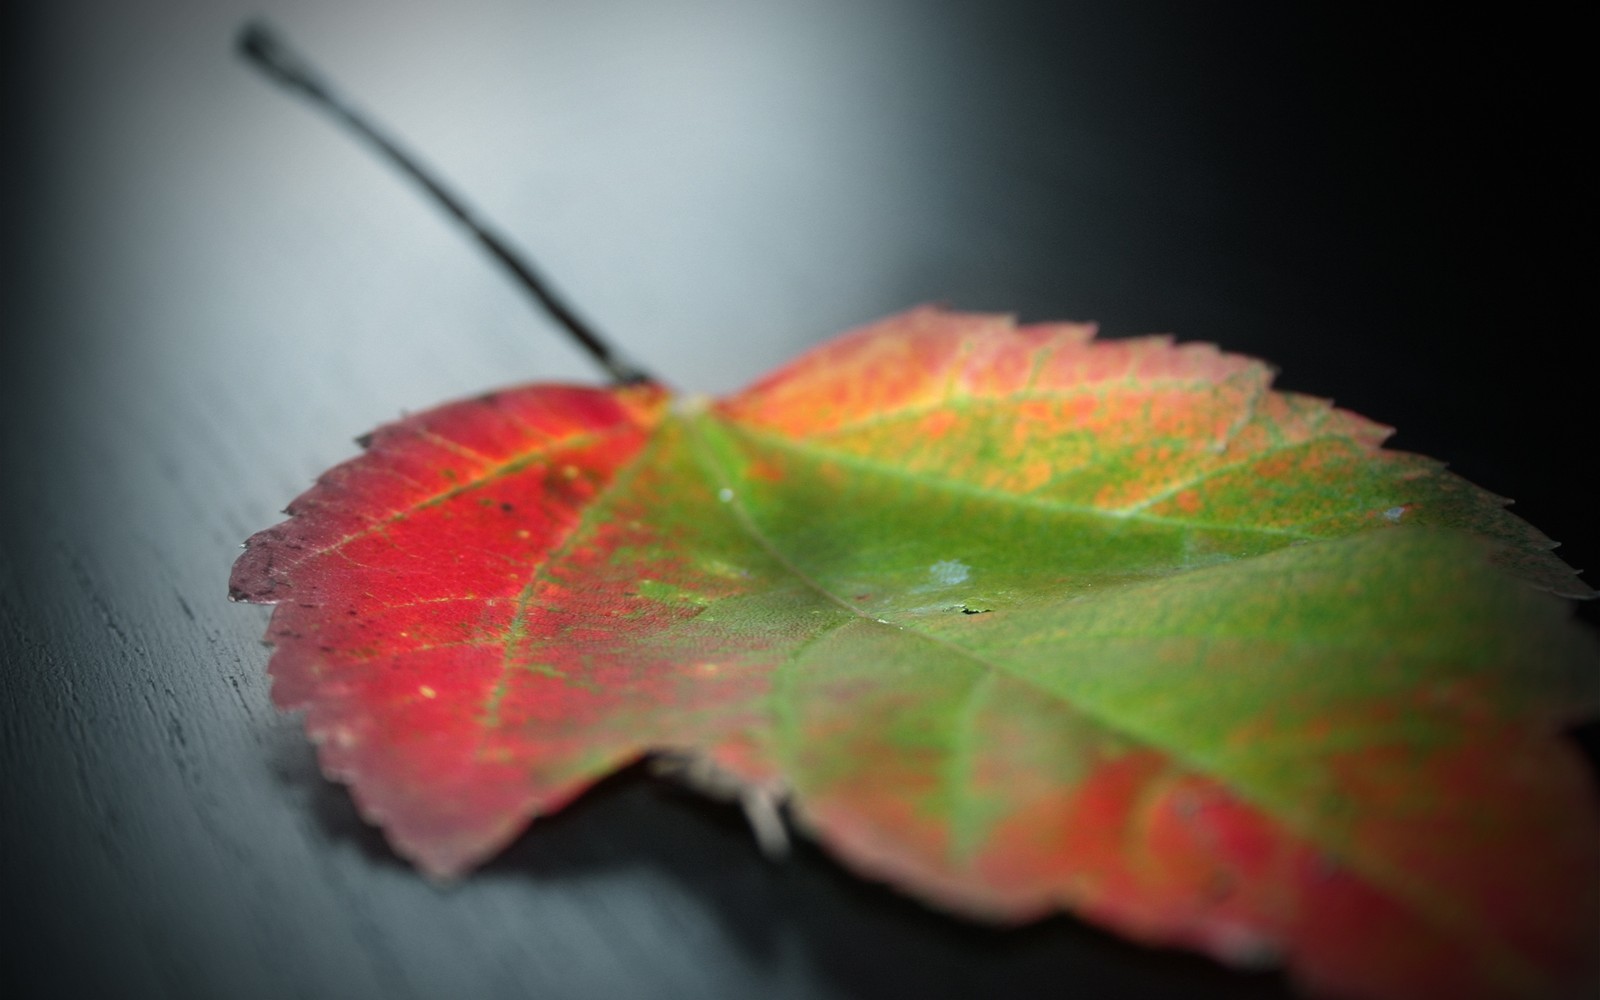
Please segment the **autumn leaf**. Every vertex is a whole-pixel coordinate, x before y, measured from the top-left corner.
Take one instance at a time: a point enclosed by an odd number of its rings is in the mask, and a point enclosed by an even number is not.
[[[233,573],[235,599],[277,604],[269,630],[276,703],[303,711],[323,764],[402,854],[436,877],[462,874],[605,775],[647,754],[679,754],[756,801],[785,798],[793,821],[855,870],[961,914],[1011,923],[1066,909],[1141,941],[1195,948],[1237,965],[1282,959],[1309,989],[1356,997],[1575,996],[1598,981],[1600,818],[1587,770],[1560,730],[1600,709],[1595,644],[1555,595],[1590,595],[1543,536],[1433,460],[1380,449],[1388,429],[1307,396],[1274,391],[1262,363],[1161,337],[1097,342],[1091,328],[920,309],[843,336],[724,401],[677,398],[654,384],[606,390],[535,384],[444,406],[385,427],[289,506],[290,519],[251,538]]]

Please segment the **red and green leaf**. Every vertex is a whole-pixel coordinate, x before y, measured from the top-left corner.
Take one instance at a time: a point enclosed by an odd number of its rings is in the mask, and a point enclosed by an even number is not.
[[[1348,996],[1565,996],[1600,982],[1600,815],[1586,770],[1559,730],[1600,710],[1595,644],[1555,595],[1589,595],[1540,534],[1435,461],[1379,448],[1388,430],[1316,399],[1270,390],[1271,371],[1255,361],[1161,338],[1098,342],[1084,325],[1032,325],[923,309],[840,337],[725,401],[678,400],[659,388],[522,387],[431,410],[375,432],[364,455],[332,470],[289,508],[291,519],[250,539],[233,573],[235,598],[278,604],[270,629],[275,700],[305,714],[325,766],[400,851],[437,876],[462,873],[614,769],[651,752],[690,755],[754,794],[787,796],[796,820],[853,868],[955,911],[1011,922],[1065,908],[1144,941],[1194,947],[1236,964],[1281,956],[1310,987]]]

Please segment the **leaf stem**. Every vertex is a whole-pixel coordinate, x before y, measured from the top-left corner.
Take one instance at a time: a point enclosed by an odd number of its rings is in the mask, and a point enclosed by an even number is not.
[[[653,381],[652,377],[625,359],[591,327],[579,318],[526,259],[473,215],[466,205],[435,176],[338,93],[316,69],[265,23],[253,20],[242,29],[237,40],[238,50],[259,70],[302,97],[353,132],[423,188],[442,207],[473,235],[487,252],[499,262],[617,383],[622,385]]]

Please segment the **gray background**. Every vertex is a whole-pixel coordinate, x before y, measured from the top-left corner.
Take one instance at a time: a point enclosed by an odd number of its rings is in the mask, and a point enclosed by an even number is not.
[[[1575,566],[1600,563],[1594,519],[1592,379],[1574,344],[1593,337],[1594,159],[1577,145],[1595,118],[1578,25],[1489,19],[1409,20],[1271,5],[622,1],[578,3],[136,3],[10,4],[5,11],[5,272],[0,539],[2,992],[9,996],[206,997],[1278,996],[1281,980],[1131,947],[1063,917],[1013,934],[972,927],[855,880],[810,848],[782,866],[762,861],[736,815],[634,772],[608,783],[455,890],[439,891],[414,876],[318,774],[297,724],[268,705],[262,609],[227,605],[224,581],[239,544],[375,424],[451,397],[521,380],[594,379],[585,362],[403,181],[237,61],[229,42],[246,15],[265,12],[528,248],[570,296],[634,356],[682,388],[723,392],[836,331],[925,300],[1040,319],[1099,319],[1110,336],[1164,330],[1275,360],[1291,386],[1402,427],[1396,445],[1443,457],[1558,539]]]

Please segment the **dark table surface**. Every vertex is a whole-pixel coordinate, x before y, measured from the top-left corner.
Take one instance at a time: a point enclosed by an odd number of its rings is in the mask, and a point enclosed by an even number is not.
[[[1284,387],[1315,393],[1401,428],[1394,445],[1444,458],[1554,536],[1573,565],[1600,565],[1593,472],[1593,373],[1577,348],[1594,337],[1595,159],[1578,142],[1595,124],[1591,62],[1578,24],[1459,13],[1431,21],[1271,4],[680,2],[385,4],[139,2],[8,5],[4,35],[6,235],[0,562],[4,799],[0,822],[0,992],[9,997],[648,997],[1281,996],[1283,980],[1133,947],[1064,917],[1013,933],[973,927],[856,880],[809,846],[781,865],[762,860],[737,814],[634,771],[608,782],[461,885],[437,890],[396,859],[318,770],[295,720],[269,707],[261,608],[228,605],[225,580],[239,544],[374,425],[445,399],[524,380],[593,380],[594,373],[447,224],[392,173],[243,67],[228,48],[239,21],[265,11],[455,181],[636,357],[685,388],[726,391],[835,331],[925,300],[1040,319],[1098,319],[1109,336],[1166,330],[1275,361]]]

